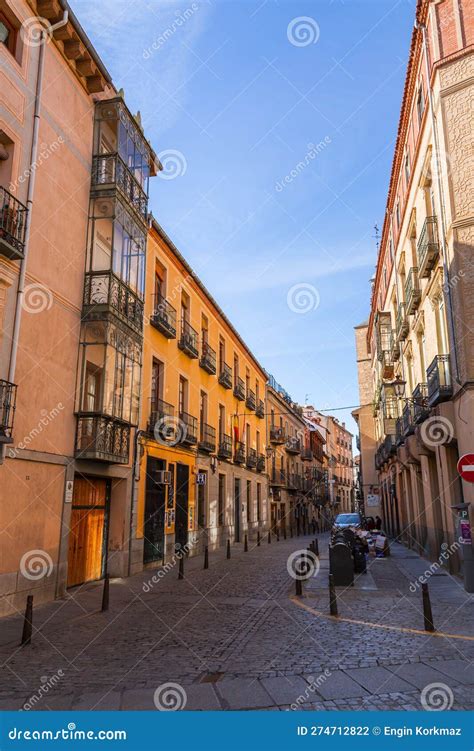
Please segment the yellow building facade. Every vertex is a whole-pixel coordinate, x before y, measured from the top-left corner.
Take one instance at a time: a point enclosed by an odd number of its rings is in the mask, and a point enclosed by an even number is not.
[[[143,565],[170,559],[176,550],[185,548],[190,555],[202,551],[206,544],[211,550],[230,542],[254,539],[268,527],[268,485],[266,473],[265,373],[218,305],[158,224],[154,221],[148,237],[141,420],[136,463],[135,533],[132,542],[132,570],[139,570]]]

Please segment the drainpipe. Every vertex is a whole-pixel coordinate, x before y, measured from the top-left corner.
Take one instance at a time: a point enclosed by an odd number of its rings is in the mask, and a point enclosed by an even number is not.
[[[435,152],[436,175],[441,209],[440,215],[441,221],[441,240],[443,271],[446,282],[447,312],[448,322],[453,344],[453,351],[454,373],[456,382],[460,387],[462,384],[459,375],[456,338],[456,334],[454,324],[452,299],[449,270],[447,259],[446,232],[445,207],[444,191],[441,177],[439,139],[437,124],[434,107],[434,101],[431,80],[429,61],[429,53],[427,41],[427,31],[426,26],[416,21],[415,26],[422,34],[422,41],[425,60],[425,65],[430,112],[431,122]]]
[[[45,50],[47,38],[51,36],[53,31],[66,25],[68,21],[68,11],[64,10],[62,21],[41,31],[41,40],[39,51],[35,97],[32,142],[28,172],[29,176],[26,206],[28,210],[26,215],[25,230],[24,255],[20,265],[12,339],[8,378],[9,383],[15,383],[16,362],[18,350],[23,298],[29,247],[31,221],[36,175],[36,162],[37,158],[41,103],[44,67]],[[2,464],[5,456],[5,445],[3,444],[0,450],[0,464]]]

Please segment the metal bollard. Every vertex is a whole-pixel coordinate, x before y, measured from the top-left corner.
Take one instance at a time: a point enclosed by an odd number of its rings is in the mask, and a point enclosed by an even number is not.
[[[257,546],[260,546],[260,531],[257,531]]]
[[[226,556],[228,560],[229,559],[231,558],[231,554],[230,539],[228,539],[227,542],[227,552]]]
[[[272,543],[271,542],[271,532],[269,529],[268,534],[268,544]]]
[[[245,534],[244,539],[244,552],[248,552],[248,539],[247,534]]]
[[[104,578],[104,582],[102,602],[102,609],[101,607],[102,612],[107,611],[109,607],[109,585],[110,583],[109,578],[109,574],[107,573]]]
[[[433,623],[433,619],[430,599],[428,587],[428,583],[422,583],[422,600],[423,604],[424,626],[424,630],[429,632],[433,632],[436,630]]]
[[[285,541],[287,539],[286,526],[287,525],[284,525],[283,530],[283,535]]]
[[[209,567],[209,560],[208,547],[206,544],[204,551],[204,564],[203,568],[206,569],[210,568]]]
[[[21,644],[22,646],[31,644],[32,630],[33,608],[33,595],[27,595],[27,597],[22,635]]]
[[[302,583],[301,579],[297,578],[295,582],[296,596],[302,596],[303,592]]]
[[[317,538],[316,537],[313,544],[314,546],[314,551],[315,555],[319,558],[319,543]]]
[[[277,526],[276,531],[276,540],[279,541],[280,539],[279,533],[279,529]]]
[[[181,553],[179,560],[178,580],[180,580],[184,579],[184,557]]]
[[[333,575],[331,573],[329,576],[329,589],[330,611],[331,616],[338,616],[338,610],[336,593],[334,585]]]
[[[290,525],[290,538],[293,538],[293,525]]]

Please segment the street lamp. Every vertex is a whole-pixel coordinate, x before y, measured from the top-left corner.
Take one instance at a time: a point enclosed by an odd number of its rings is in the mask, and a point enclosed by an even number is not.
[[[400,378],[397,378],[389,384],[394,390],[395,394],[397,398],[401,398],[403,397],[405,393],[406,381]]]

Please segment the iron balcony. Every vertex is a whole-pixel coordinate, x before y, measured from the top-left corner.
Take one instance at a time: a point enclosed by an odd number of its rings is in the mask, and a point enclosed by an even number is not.
[[[193,445],[197,444],[197,418],[184,411],[180,412],[179,419],[180,423],[178,430],[180,433],[180,443],[187,445]]]
[[[0,253],[11,260],[22,260],[24,256],[25,233],[27,214],[27,208],[7,190],[0,186]]]
[[[274,469],[271,474],[270,479],[270,485],[278,487],[285,487],[287,483],[286,482],[286,474],[284,470]]]
[[[222,363],[221,366],[218,380],[223,387],[227,389],[232,389],[232,369],[226,363]]]
[[[249,389],[246,394],[246,406],[249,410],[254,411],[256,408],[256,396],[255,392]]]
[[[92,169],[92,192],[118,190],[126,201],[136,212],[142,222],[147,223],[147,204],[148,200],[147,195],[140,184],[120,156],[116,153],[110,154],[102,154],[93,156]]]
[[[170,339],[176,338],[176,325],[177,315],[176,310],[165,298],[160,295],[155,295],[153,309],[150,319],[150,323],[167,338]]]
[[[200,450],[204,451],[208,453],[213,453],[216,449],[216,430],[210,425],[206,423],[202,423],[200,430],[200,437],[198,446]]]
[[[301,457],[302,461],[312,461],[313,459],[313,451],[309,448],[303,447],[301,451]]]
[[[127,464],[129,460],[129,449],[131,425],[103,414],[79,413],[77,424],[75,455],[78,459],[101,461],[108,463]]]
[[[439,244],[437,220],[436,216],[426,217],[420,236],[417,247],[418,265],[420,278],[425,278],[429,276],[437,261],[439,256]]]
[[[286,441],[285,445],[285,449],[287,453],[294,454],[300,454],[301,450],[301,440],[294,436],[289,436]]]
[[[246,467],[250,469],[255,469],[257,466],[257,453],[255,449],[251,448],[247,450],[246,461]]]
[[[396,334],[399,342],[403,341],[406,337],[408,333],[409,329],[409,322],[407,317],[406,308],[406,304],[403,302],[399,304],[398,309],[396,320]]]
[[[414,414],[414,422],[418,424],[424,421],[429,416],[428,393],[428,388],[427,383],[421,383],[416,386],[412,394]]]
[[[219,438],[218,451],[218,457],[221,459],[230,459],[232,456],[232,439],[230,435],[224,434],[220,434]]]
[[[396,331],[392,329],[390,339],[390,352],[391,360],[394,362],[398,361],[400,354],[400,344],[398,339],[396,335]]]
[[[200,362],[199,363],[201,368],[211,375],[216,375],[216,352],[207,342],[203,341],[202,343],[201,352]]]
[[[153,396],[150,400],[150,409],[148,425],[148,432],[154,435],[158,442],[167,442],[174,440],[176,424],[174,417],[174,406],[161,399],[157,399]]]
[[[263,400],[259,399],[256,406],[256,416],[259,418],[264,418],[265,416],[265,405]]]
[[[116,318],[141,335],[143,327],[143,302],[134,291],[110,270],[94,272],[87,272],[85,276],[83,303],[83,320],[108,320],[112,318]]]
[[[13,442],[12,434],[16,401],[16,397],[17,385],[0,378],[0,444],[8,444]]]
[[[188,321],[183,319],[181,322],[181,333],[178,342],[178,346],[186,355],[192,359],[196,359],[199,357],[198,344],[199,337],[197,331],[190,325]]]
[[[257,459],[257,463],[256,468],[257,472],[264,472],[266,467],[266,462],[265,455],[263,454],[258,454]]]
[[[414,405],[411,400],[406,402],[403,408],[402,415],[403,434],[405,438],[406,437],[414,432]]]
[[[451,398],[453,392],[450,369],[450,360],[449,355],[437,355],[427,369],[428,407],[432,407]]]
[[[419,275],[417,267],[410,267],[408,275],[405,284],[405,301],[407,315],[413,314],[417,309],[419,305],[421,297],[421,292],[419,282]]]
[[[234,395],[238,400],[243,401],[245,400],[245,385],[243,379],[237,376],[235,378],[233,392]]]
[[[270,442],[279,445],[286,443],[286,437],[285,432],[283,427],[279,427],[272,425],[270,428]]]
[[[235,445],[234,456],[234,463],[239,464],[244,464],[246,460],[246,455],[245,444],[240,441],[236,441]]]

